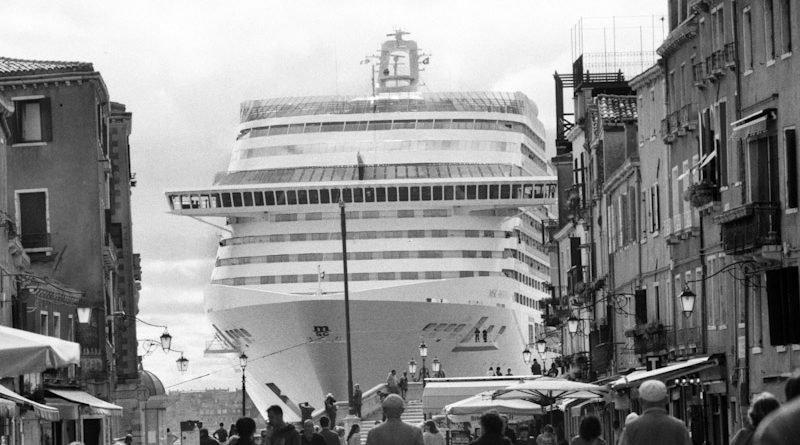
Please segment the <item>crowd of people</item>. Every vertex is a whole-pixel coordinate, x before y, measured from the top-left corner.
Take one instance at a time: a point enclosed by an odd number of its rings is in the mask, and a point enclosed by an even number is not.
[[[360,445],[362,441],[360,423],[354,423],[347,432],[342,426],[336,427],[336,401],[331,393],[325,399],[325,416],[320,417],[316,425],[312,419],[305,419],[299,432],[292,424],[284,421],[282,409],[276,405],[269,407],[267,427],[256,436],[256,425],[253,419],[246,417],[241,418],[227,430],[222,422],[212,435],[205,427],[200,430],[200,445]],[[614,445],[694,445],[701,442],[692,439],[685,423],[667,413],[668,389],[661,380],[647,380],[637,388],[642,413],[630,412],[622,426],[614,425]],[[733,435],[730,445],[783,445],[800,443],[800,376],[789,378],[785,387],[786,403],[782,405],[776,397],[769,393],[761,393],[752,400],[747,416],[748,424]],[[508,425],[508,417],[490,410],[480,416],[480,436],[469,435],[469,445],[606,445],[600,418],[589,415],[581,419],[578,434],[569,440],[551,425],[539,425],[540,430],[534,431],[525,424],[516,431]],[[388,386],[390,392],[382,399],[383,420],[375,423],[366,435],[366,445],[445,445],[446,440],[435,421],[429,420],[418,427],[400,420],[405,408],[405,392],[403,378],[392,371],[388,378],[393,384]],[[354,402],[363,396],[355,384]],[[360,404],[354,404],[355,413],[360,417]]]

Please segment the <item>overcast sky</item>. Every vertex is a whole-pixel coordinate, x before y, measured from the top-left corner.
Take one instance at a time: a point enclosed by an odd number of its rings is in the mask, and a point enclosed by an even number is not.
[[[554,72],[571,72],[573,31],[583,16],[583,52],[651,50],[663,37],[661,17],[666,13],[667,0],[651,0],[383,1],[173,1],[137,0],[124,2],[90,1],[4,0],[0,6],[0,55],[15,58],[90,62],[101,72],[113,101],[124,103],[133,114],[132,165],[139,184],[133,191],[134,249],[141,254],[143,270],[139,317],[149,322],[169,325],[175,349],[183,349],[190,360],[189,373],[178,374],[174,355],[155,351],[144,359],[145,368],[156,373],[173,390],[238,387],[240,375],[231,359],[203,357],[205,343],[213,334],[202,308],[202,291],[210,277],[220,231],[188,218],[169,215],[163,193],[166,189],[211,186],[214,173],[226,168],[236,131],[241,100],[296,95],[367,94],[370,90],[370,68],[358,62],[376,51],[388,32],[402,27],[432,59],[422,76],[426,91],[496,90],[524,92],[538,104],[550,146],[554,130]],[[139,338],[157,338],[162,331],[139,324]]]

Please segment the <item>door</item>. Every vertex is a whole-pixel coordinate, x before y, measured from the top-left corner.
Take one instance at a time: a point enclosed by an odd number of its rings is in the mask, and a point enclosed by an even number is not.
[[[102,445],[102,419],[83,419],[83,439],[84,445]]]

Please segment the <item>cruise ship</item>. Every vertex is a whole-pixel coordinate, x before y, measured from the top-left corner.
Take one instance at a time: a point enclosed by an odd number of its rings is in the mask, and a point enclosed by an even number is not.
[[[486,375],[490,367],[528,375],[521,353],[542,330],[541,301],[548,297],[549,259],[543,234],[556,200],[556,179],[545,155],[544,133],[535,103],[520,92],[420,92],[419,73],[430,59],[399,31],[388,35],[373,63],[373,91],[357,96],[287,97],[242,102],[240,122],[228,169],[216,175],[212,186],[165,192],[172,214],[217,220],[227,234],[220,240],[215,267],[205,295],[205,309],[219,339],[232,351],[244,351],[250,358],[246,367],[247,393],[266,417],[267,406],[278,403],[293,421],[302,402],[320,408],[327,393],[342,401],[347,399],[347,366],[341,205],[345,218],[353,381],[365,391],[385,381],[389,370],[406,371],[412,358],[422,367],[417,346],[423,341],[428,347],[427,367],[436,357],[446,377]]]

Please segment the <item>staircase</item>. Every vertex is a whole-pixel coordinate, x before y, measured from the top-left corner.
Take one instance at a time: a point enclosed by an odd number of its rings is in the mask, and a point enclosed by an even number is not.
[[[407,400],[405,409],[400,419],[411,425],[419,427],[424,421],[422,402],[421,400]],[[362,420],[360,423],[360,431],[361,443],[362,445],[366,444],[366,440],[370,429],[376,426],[374,418],[369,420]],[[376,418],[379,420],[380,416]]]

